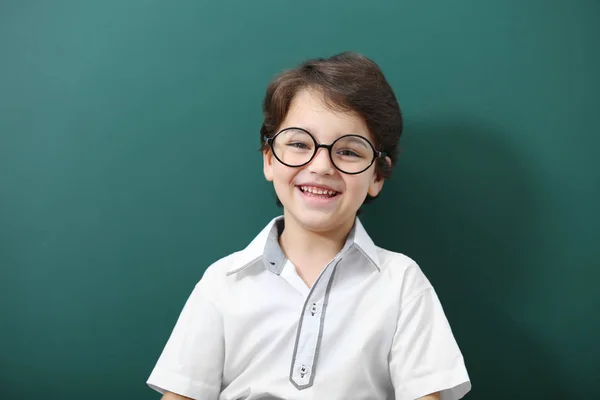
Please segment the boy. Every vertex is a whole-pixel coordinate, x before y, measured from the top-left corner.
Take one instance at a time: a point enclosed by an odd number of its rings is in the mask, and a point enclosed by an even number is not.
[[[344,53],[325,59],[310,60],[280,75],[269,85],[264,102],[264,122],[261,129],[264,176],[273,184],[284,215],[271,221],[245,249],[221,259],[209,267],[187,301],[173,331],[147,383],[167,399],[233,400],[304,399],[346,400],[359,399],[461,399],[471,388],[463,359],[433,287],[413,259],[378,247],[372,242],[356,215],[362,204],[376,198],[396,161],[396,148],[402,129],[401,113],[394,94],[377,65],[363,55]]]

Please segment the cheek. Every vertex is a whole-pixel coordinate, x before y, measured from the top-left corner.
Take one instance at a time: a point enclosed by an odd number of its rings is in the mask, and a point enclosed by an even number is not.
[[[364,176],[359,175],[355,176],[351,176],[346,179],[346,191],[351,192],[355,195],[362,197],[362,195],[367,193],[369,188],[370,180]]]
[[[274,165],[273,172],[274,184],[277,186],[285,186],[290,184],[293,180],[298,171],[293,168],[287,167],[278,163]]]

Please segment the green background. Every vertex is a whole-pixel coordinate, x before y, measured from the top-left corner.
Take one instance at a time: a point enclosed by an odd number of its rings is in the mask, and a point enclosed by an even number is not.
[[[345,50],[362,52],[380,64],[396,92],[406,119],[400,163],[379,200],[366,207],[362,220],[379,245],[414,257],[437,288],[464,355],[474,385],[469,399],[561,399],[596,398],[600,361],[599,263],[600,212],[599,113],[600,103],[600,4],[595,1],[520,0],[506,1],[384,1],[332,0],[327,2],[272,0],[250,1],[32,1],[2,0],[0,7],[0,397],[8,399],[158,399],[144,384],[191,289],[211,262],[246,245],[271,218],[278,214],[272,188],[264,181],[258,145],[262,95],[271,76],[309,57],[326,56]]]

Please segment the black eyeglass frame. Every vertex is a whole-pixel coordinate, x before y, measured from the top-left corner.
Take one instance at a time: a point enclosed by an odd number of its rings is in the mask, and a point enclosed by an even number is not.
[[[281,130],[272,137],[262,137],[271,149],[273,154],[278,161],[284,165],[294,168],[298,168],[309,164],[314,158],[321,147],[327,149],[330,160],[333,166],[339,171],[345,174],[352,175],[363,173],[371,167],[377,158],[381,158],[387,156],[387,152],[378,151],[368,139],[360,135],[354,134],[350,134],[344,135],[338,138],[332,143],[329,145],[318,143],[312,134],[305,129],[297,127],[289,127]],[[360,171],[356,172],[347,172],[340,169],[333,160],[332,150],[336,142],[347,137],[357,137],[366,141],[373,151],[373,158],[367,167]],[[305,163],[298,165],[291,165],[284,162],[278,157],[274,149],[273,143],[280,134],[289,130],[297,130],[302,131],[309,135],[315,144],[313,155]]]

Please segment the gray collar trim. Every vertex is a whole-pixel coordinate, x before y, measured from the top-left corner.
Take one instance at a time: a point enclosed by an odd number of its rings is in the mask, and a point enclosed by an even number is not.
[[[286,258],[279,244],[279,237],[284,227],[284,219],[279,217],[273,225],[270,231],[265,244],[262,259],[265,268],[277,275],[280,275],[286,262]]]
[[[287,260],[279,244],[279,237],[284,227],[284,221],[283,216],[276,219],[269,232],[263,250],[262,255],[259,255],[236,269],[227,272],[227,276],[235,274],[261,261],[266,269],[277,275],[280,275]],[[355,238],[357,223],[355,223],[348,236],[340,254],[344,253],[352,247],[355,246],[379,272],[380,270],[376,263],[367,254],[363,249],[355,243]]]

